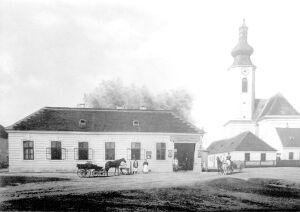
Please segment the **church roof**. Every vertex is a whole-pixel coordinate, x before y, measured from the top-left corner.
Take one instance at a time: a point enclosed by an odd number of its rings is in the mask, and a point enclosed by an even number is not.
[[[235,151],[276,151],[276,149],[275,149],[259,138],[251,132],[250,131],[246,131],[246,132],[241,133],[231,138],[213,142],[207,149],[209,153],[209,154],[224,153]]]
[[[277,133],[280,139],[283,146],[284,147],[300,147],[300,128],[276,128]]]
[[[300,115],[296,109],[292,106],[282,94],[278,93],[269,99],[256,99],[255,102],[255,109],[253,114],[253,118],[254,120],[258,120],[263,118],[267,116],[296,116]]]
[[[45,107],[7,128],[9,130],[16,130],[27,131],[31,130],[38,131],[69,131],[92,132],[134,132],[169,133],[179,133],[204,134],[203,130],[199,129],[191,124],[177,117],[173,112],[165,110],[141,110],[119,109],[107,109],[85,108],[50,107]]]

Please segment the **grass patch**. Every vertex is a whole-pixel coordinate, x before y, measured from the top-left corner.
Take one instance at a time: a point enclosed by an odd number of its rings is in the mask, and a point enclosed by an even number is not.
[[[209,182],[208,181],[208,185],[213,187],[230,191],[249,193],[253,193],[265,195],[273,197],[292,198],[300,198],[300,190],[296,188],[290,188],[287,184],[287,186],[283,185],[281,181],[277,179],[267,179],[255,178],[251,178],[248,180],[239,179],[235,178],[219,178],[221,179],[216,179]]]
[[[37,177],[19,176],[0,176],[0,187],[12,186],[16,186],[21,184],[32,183],[48,182],[55,181],[65,181],[70,179],[64,178],[46,177]]]

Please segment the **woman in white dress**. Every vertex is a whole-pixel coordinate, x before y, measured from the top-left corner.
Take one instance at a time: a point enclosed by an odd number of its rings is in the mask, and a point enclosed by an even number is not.
[[[147,159],[146,159],[143,164],[143,173],[148,173],[149,169],[148,168],[149,163],[147,161]]]

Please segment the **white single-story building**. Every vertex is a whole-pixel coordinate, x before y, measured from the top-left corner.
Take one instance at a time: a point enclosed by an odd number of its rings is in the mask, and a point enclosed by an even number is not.
[[[76,164],[89,161],[103,167],[107,161],[125,158],[129,163],[133,160],[139,161],[139,170],[142,170],[142,163],[147,158],[151,171],[156,172],[173,172],[174,156],[185,170],[201,171],[201,158],[200,153],[202,146],[202,137],[204,132],[191,124],[181,119],[170,111],[156,110],[97,109],[91,108],[75,108],[53,107],[45,107],[30,115],[7,128],[9,148],[9,172],[73,172],[77,169]]]
[[[240,161],[245,163],[249,166],[253,165],[258,166],[262,166],[275,165],[276,159],[276,149],[275,149],[259,138],[250,131],[246,131],[235,136],[231,138],[213,142],[207,149],[208,153],[208,168],[213,169],[217,169],[217,157],[225,159],[229,152],[232,161]]]
[[[300,161],[300,128],[276,128],[276,130],[278,135],[277,140],[278,138],[280,144],[281,160],[296,160]],[[277,143],[277,141],[274,142]]]

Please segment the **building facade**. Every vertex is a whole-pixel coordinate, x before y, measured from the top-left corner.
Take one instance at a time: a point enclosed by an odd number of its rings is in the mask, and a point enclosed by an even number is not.
[[[111,110],[84,108],[56,108],[46,107],[23,119],[8,128],[9,154],[9,172],[74,172],[77,164],[89,161],[103,167],[107,161],[125,158],[128,165],[134,160],[139,161],[139,171],[141,171],[143,162],[146,158],[149,163],[149,168],[154,172],[172,172],[173,168],[174,158],[177,157],[180,164],[187,170],[201,171],[201,158],[198,153],[202,146],[202,141],[203,131],[184,121],[169,111],[149,110]]]
[[[272,147],[265,142],[249,131],[245,131],[233,137],[226,139],[218,141],[213,142],[207,149],[209,153],[208,158],[208,168],[217,169],[217,162],[216,158],[218,157],[223,161],[229,153],[232,161],[244,163],[246,167],[247,166],[274,166],[276,159],[276,154],[277,150]]]

